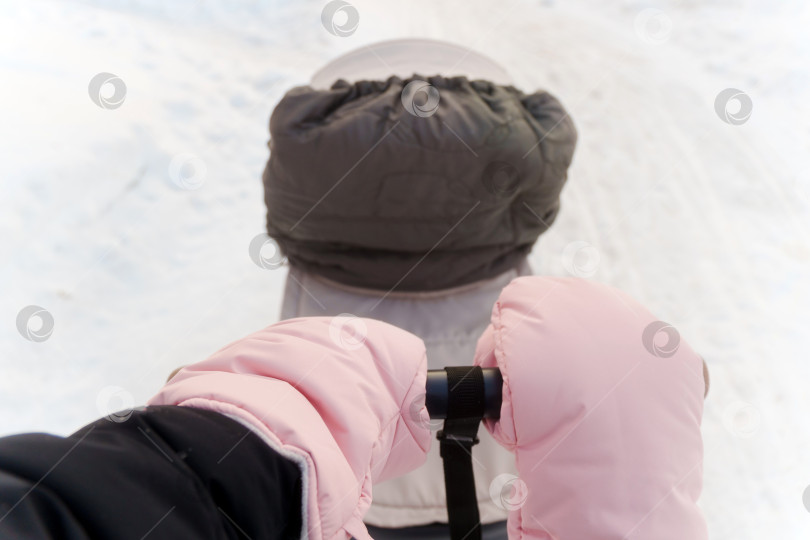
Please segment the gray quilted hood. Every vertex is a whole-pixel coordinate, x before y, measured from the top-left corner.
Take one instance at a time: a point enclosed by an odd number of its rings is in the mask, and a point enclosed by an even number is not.
[[[559,199],[578,137],[572,121],[556,97],[542,90],[528,95],[511,86],[459,77],[413,75],[404,79],[393,75],[386,80],[336,81],[328,90],[297,86],[285,94],[270,118],[270,157],[263,175],[268,234],[276,240],[290,263],[341,283],[380,290],[425,291],[454,287],[495,276],[522,263],[538,236],[552,224],[559,209]]]

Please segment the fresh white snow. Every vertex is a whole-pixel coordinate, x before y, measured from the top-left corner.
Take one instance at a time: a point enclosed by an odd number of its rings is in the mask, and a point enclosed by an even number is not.
[[[581,271],[595,268],[593,278],[624,288],[677,328],[708,361],[713,381],[705,412],[705,489],[701,501],[714,539],[810,538],[810,513],[801,498],[810,481],[810,370],[807,327],[810,322],[810,108],[805,100],[810,89],[810,12],[803,1],[551,1],[352,2],[361,17],[357,31],[346,38],[329,34],[320,23],[324,2],[226,1],[6,1],[0,8],[0,434],[39,430],[65,434],[112,410],[147,400],[174,366],[198,360],[232,340],[277,320],[285,270],[260,270],[247,255],[251,239],[263,231],[264,215],[260,177],[267,154],[269,112],[288,88],[305,82],[327,60],[362,45],[398,36],[445,39],[484,52],[504,65],[524,91],[544,87],[562,99],[580,131],[580,141],[557,224],[539,241],[531,258],[537,273],[568,275],[572,242],[590,244],[573,262]],[[715,112],[715,97],[726,88],[737,88],[752,98],[753,114],[741,126],[724,123]],[[17,314],[28,305],[43,306],[56,321],[52,336],[43,342],[26,341],[17,330]],[[108,111],[91,102],[87,84],[100,72],[114,73],[126,83],[126,100]],[[175,173],[191,174],[196,182],[184,190]]]

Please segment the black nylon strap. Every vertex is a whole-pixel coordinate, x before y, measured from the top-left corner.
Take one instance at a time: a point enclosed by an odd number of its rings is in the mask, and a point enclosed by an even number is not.
[[[444,423],[444,428],[438,434],[440,445],[440,452],[443,462],[449,523],[451,540],[481,540],[481,528],[479,511],[477,503],[471,452],[474,445],[478,443],[477,432],[485,411],[483,371],[479,366],[465,366],[463,367],[446,367],[448,388],[448,398],[447,417]]]

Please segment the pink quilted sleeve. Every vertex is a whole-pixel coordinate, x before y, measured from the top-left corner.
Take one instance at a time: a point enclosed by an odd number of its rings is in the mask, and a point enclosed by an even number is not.
[[[476,364],[500,368],[504,377],[504,397],[500,420],[486,424],[498,442],[515,452],[519,478],[502,481],[504,490],[496,494],[511,510],[508,522],[510,539],[605,540],[611,539],[700,540],[708,538],[705,521],[697,502],[701,490],[703,449],[700,429],[703,406],[704,385],[702,360],[672,327],[661,322],[629,296],[608,286],[579,279],[523,277],[507,285],[493,309],[491,324],[477,343]]]

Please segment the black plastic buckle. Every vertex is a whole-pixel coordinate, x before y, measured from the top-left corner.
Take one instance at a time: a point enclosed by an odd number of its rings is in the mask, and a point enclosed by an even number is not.
[[[442,442],[449,441],[453,441],[464,446],[471,447],[481,442],[477,436],[469,436],[450,433],[446,435],[445,430],[439,430],[437,434],[437,439]]]

